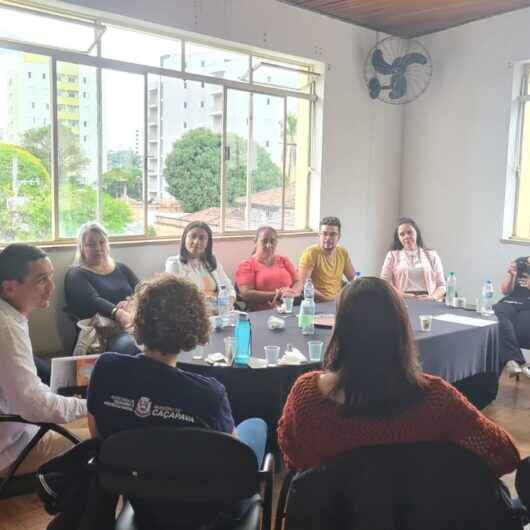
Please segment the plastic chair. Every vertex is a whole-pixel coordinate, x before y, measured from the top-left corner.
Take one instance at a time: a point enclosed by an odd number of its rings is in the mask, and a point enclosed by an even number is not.
[[[40,423],[28,421],[17,415],[12,415],[0,414],[0,423],[19,423],[37,426],[39,429],[19,455],[11,467],[8,475],[4,477],[0,477],[0,499],[4,499],[18,495],[26,494],[36,491],[37,487],[37,473],[14,476],[17,470],[30,452],[44,436],[48,431],[53,431],[63,436],[75,444],[80,443],[79,439],[62,426],[51,423]]]
[[[125,431],[112,435],[103,441],[96,466],[99,482],[108,493],[122,495],[128,499],[116,523],[116,530],[148,529],[159,525],[165,527],[178,526],[183,522],[173,520],[179,515],[186,514],[187,524],[193,525],[198,519],[197,528],[211,517],[217,521],[220,513],[232,510],[241,502],[247,508],[238,520],[232,521],[228,518],[223,528],[234,530],[269,530],[271,521],[274,460],[270,453],[265,456],[263,468],[259,470],[254,452],[246,444],[227,434],[203,429],[186,428],[157,427],[148,429]],[[147,521],[142,527],[142,520]]]
[[[521,530],[528,521],[528,512],[523,508],[513,508],[507,489],[479,457],[460,447],[448,444],[420,443],[357,448],[325,465],[289,476],[282,486],[275,523],[275,530],[471,530]],[[518,481],[530,484],[527,476],[525,481]],[[524,503],[525,495],[519,495]]]

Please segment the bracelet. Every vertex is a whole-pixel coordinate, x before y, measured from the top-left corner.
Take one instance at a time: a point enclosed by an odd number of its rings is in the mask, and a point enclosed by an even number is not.
[[[115,316],[117,312],[119,309],[118,307],[114,307],[112,311],[111,310],[110,318],[113,320],[115,320]]]

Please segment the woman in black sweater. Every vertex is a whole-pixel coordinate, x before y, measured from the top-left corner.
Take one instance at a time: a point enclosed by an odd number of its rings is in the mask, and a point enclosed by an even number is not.
[[[113,337],[107,347],[108,351],[132,354],[138,353],[139,349],[131,335],[125,331],[130,326],[131,316],[127,310],[127,299],[132,295],[139,280],[133,271],[123,263],[115,262],[110,253],[107,233],[102,226],[94,222],[89,222],[80,228],[77,239],[77,250],[75,260],[75,264],[68,272],[65,279],[65,294],[68,311],[79,319],[92,318],[96,313],[114,320],[121,326],[123,332]]]

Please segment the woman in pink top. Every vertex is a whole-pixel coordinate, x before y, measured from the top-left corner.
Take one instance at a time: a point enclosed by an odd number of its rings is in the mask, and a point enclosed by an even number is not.
[[[256,231],[255,248],[253,255],[240,263],[236,272],[236,281],[241,297],[248,305],[250,310],[256,310],[267,309],[275,305],[278,300],[285,296],[298,296],[301,291],[301,284],[298,274],[290,260],[286,257],[275,255],[278,239],[276,230],[269,226],[263,226]]]
[[[391,249],[387,254],[381,272],[381,277],[389,282],[405,297],[426,298],[439,301],[443,300],[446,292],[446,285],[442,263],[437,251],[425,249],[420,230],[416,223],[411,218],[403,218],[398,221],[398,225],[394,233],[394,239]]]

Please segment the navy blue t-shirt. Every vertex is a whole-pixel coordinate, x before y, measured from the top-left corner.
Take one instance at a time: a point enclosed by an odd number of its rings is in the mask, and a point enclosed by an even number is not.
[[[88,390],[88,410],[95,418],[98,431],[101,437],[105,438],[114,433],[130,429],[159,426],[165,426],[207,428],[231,434],[234,429],[234,422],[230,406],[224,386],[215,379],[168,366],[142,355],[136,357],[113,353],[105,353],[98,360],[92,373]]]

